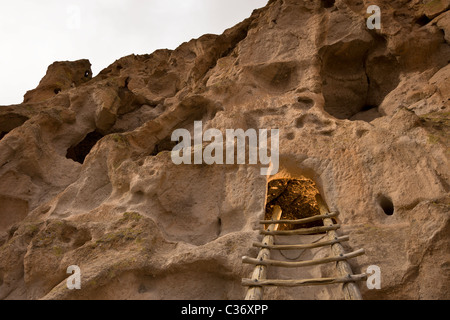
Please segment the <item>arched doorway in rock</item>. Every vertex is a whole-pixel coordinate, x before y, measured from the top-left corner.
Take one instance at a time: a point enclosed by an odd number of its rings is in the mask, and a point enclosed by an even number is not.
[[[317,215],[320,215],[319,207],[315,196],[320,193],[314,182],[310,179],[303,177],[295,179],[278,179],[269,181],[267,195],[265,213],[265,220],[271,220],[274,206],[277,205],[281,207],[282,211],[282,220],[294,220],[301,219]],[[281,224],[278,229],[281,230],[292,230],[302,228],[308,228],[320,226],[324,226],[322,220],[300,225],[295,225]]]

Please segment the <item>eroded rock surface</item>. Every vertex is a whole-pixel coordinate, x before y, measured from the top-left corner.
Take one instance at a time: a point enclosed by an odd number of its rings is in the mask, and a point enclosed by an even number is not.
[[[361,283],[361,290],[365,299],[449,299],[450,278],[450,207],[449,134],[450,62],[448,1],[355,1],[274,0],[222,35],[206,35],[180,45],[176,50],[160,50],[148,55],[122,57],[92,79],[88,60],[53,63],[38,87],[26,94],[24,104],[0,107],[0,299],[241,299],[246,295],[240,279],[250,276],[253,267],[241,264],[241,257],[258,254],[251,244],[258,239],[259,221],[264,215],[269,180],[312,178],[331,210],[340,211],[341,232],[350,235],[346,250],[365,248],[367,254],[350,261],[355,272],[363,272],[372,264],[382,269],[382,290],[369,290]],[[280,171],[273,177],[260,176],[259,165],[174,165],[170,157],[172,131],[178,128],[193,130],[195,120],[203,120],[204,129],[280,129]],[[268,289],[266,299],[342,299],[339,285],[321,288]],[[334,271],[331,265],[290,274],[274,269],[270,276],[304,278],[328,276]],[[366,25],[368,5],[379,4],[382,14],[382,30],[369,30]],[[66,289],[67,266],[78,265],[82,271],[82,290]],[[315,256],[327,255],[323,250]]]

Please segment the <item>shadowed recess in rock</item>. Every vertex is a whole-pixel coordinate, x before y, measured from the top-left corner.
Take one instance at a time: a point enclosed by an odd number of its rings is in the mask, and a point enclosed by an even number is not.
[[[100,133],[96,131],[89,133],[80,143],[68,149],[66,157],[82,164],[83,164],[86,157],[90,152],[97,142],[104,137],[101,133]]]
[[[430,20],[426,15],[423,15],[421,16],[415,20],[415,23],[421,26],[424,26],[431,22],[431,18]]]
[[[361,120],[369,122],[382,116],[377,107],[382,103],[384,99],[399,84],[399,65],[394,57],[376,52],[386,47],[385,40],[381,38],[374,38],[372,42],[366,42],[359,40],[348,42],[339,42],[322,49],[323,64],[322,69],[322,90],[325,100],[325,111],[337,119]]]
[[[391,199],[383,195],[381,195],[378,200],[380,206],[383,210],[385,214],[389,216],[393,215],[394,211],[394,205]]]
[[[322,1],[322,6],[325,8],[332,8],[334,6],[335,2],[335,0],[322,0],[321,3]]]
[[[7,114],[0,116],[0,140],[11,131],[16,128],[20,126],[28,120],[29,118],[18,114],[12,113],[7,113]]]
[[[157,155],[161,152],[166,151],[172,151],[173,149],[178,143],[176,142],[171,141],[171,137],[167,137],[156,144],[155,147],[150,155],[152,156],[156,156]]]
[[[268,189],[265,219],[269,220],[271,219],[273,207],[276,205],[280,206],[282,210],[282,219],[292,220],[305,218],[321,214],[315,197],[319,193],[313,181],[306,178],[291,180],[286,179],[276,180],[269,181]],[[279,230],[289,230],[319,226],[323,226],[323,221],[317,221],[306,224],[298,225],[280,225]]]

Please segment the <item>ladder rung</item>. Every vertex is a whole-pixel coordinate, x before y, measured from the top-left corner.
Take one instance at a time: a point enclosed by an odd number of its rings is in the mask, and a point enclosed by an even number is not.
[[[296,245],[267,245],[263,243],[254,243],[253,246],[261,248],[264,248],[278,250],[292,250],[305,249],[316,248],[324,246],[331,245],[349,240],[349,236],[343,236],[337,238],[333,240],[324,241],[315,243]]]
[[[268,235],[302,235],[315,234],[324,232],[332,230],[336,230],[340,228],[340,224],[333,224],[335,225],[319,227],[305,228],[293,230],[275,231],[270,231],[264,230],[260,231],[261,234]]]
[[[305,280],[262,280],[242,279],[242,286],[276,286],[289,287],[308,286],[327,285],[332,284],[353,282],[365,280],[367,279],[367,274],[359,274],[357,275],[348,275],[347,277],[333,278],[303,279]]]
[[[365,254],[365,249],[361,249],[356,251],[338,256],[329,257],[320,259],[302,261],[294,262],[290,262],[274,260],[260,260],[244,256],[241,261],[244,263],[256,265],[273,266],[284,267],[288,268],[303,267],[315,265],[323,264],[331,262],[341,261],[356,257]]]
[[[323,215],[318,215],[302,219],[294,220],[262,220],[261,219],[260,224],[293,224],[291,225],[303,224],[321,220],[328,218],[336,217],[340,214],[337,212],[327,214]]]

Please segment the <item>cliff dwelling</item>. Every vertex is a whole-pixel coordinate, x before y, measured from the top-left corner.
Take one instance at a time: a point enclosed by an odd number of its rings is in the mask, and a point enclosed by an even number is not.
[[[164,34],[164,28],[184,30],[162,22],[150,32],[139,24],[153,21],[145,11],[137,12],[133,22],[120,29],[128,41],[119,41],[115,34],[100,37],[114,41],[106,50],[120,49],[131,54],[113,59],[108,51],[106,65],[101,69],[95,54],[94,73],[88,56],[39,66],[39,80],[20,94],[18,103],[0,106],[0,300],[103,300],[241,300],[263,287],[266,300],[346,300],[353,293],[340,290],[356,283],[364,300],[450,300],[450,134],[450,5],[448,0],[379,0],[381,29],[367,27],[369,0],[271,0],[219,34],[207,33],[193,39],[185,39],[172,48],[138,54],[126,46],[134,42],[147,47],[147,41],[135,41],[133,32],[142,32],[146,38]],[[278,173],[273,173],[274,161],[252,163],[249,143],[242,148],[242,160],[228,161],[213,144],[229,131],[276,133],[269,152],[276,156]],[[189,133],[194,142],[182,149],[193,161],[177,162],[170,156],[177,143],[171,138],[177,130]],[[77,265],[81,271],[81,290],[67,288],[68,267]],[[381,270],[381,288],[372,288],[363,280],[373,265]],[[47,37],[45,41],[14,41],[23,45],[44,45],[53,39],[56,46],[81,37]],[[295,250],[275,249],[270,259],[261,261],[257,255],[272,245],[295,246]],[[256,266],[268,267],[265,281],[252,278]],[[195,139],[196,123],[201,123],[199,133],[210,132],[209,139]],[[18,73],[24,61],[3,60]],[[348,258],[352,273],[335,269]],[[155,1],[136,1],[130,12]],[[82,29],[90,34],[102,30],[115,32],[116,28]],[[10,83],[22,83],[28,73],[15,81],[0,73]],[[30,63],[33,50],[20,50]],[[269,138],[256,140],[268,150]],[[274,244],[263,244],[265,236],[273,236]],[[194,161],[206,155],[219,161]],[[12,32],[23,25],[15,23],[8,31]],[[332,251],[341,244],[345,252]]]

